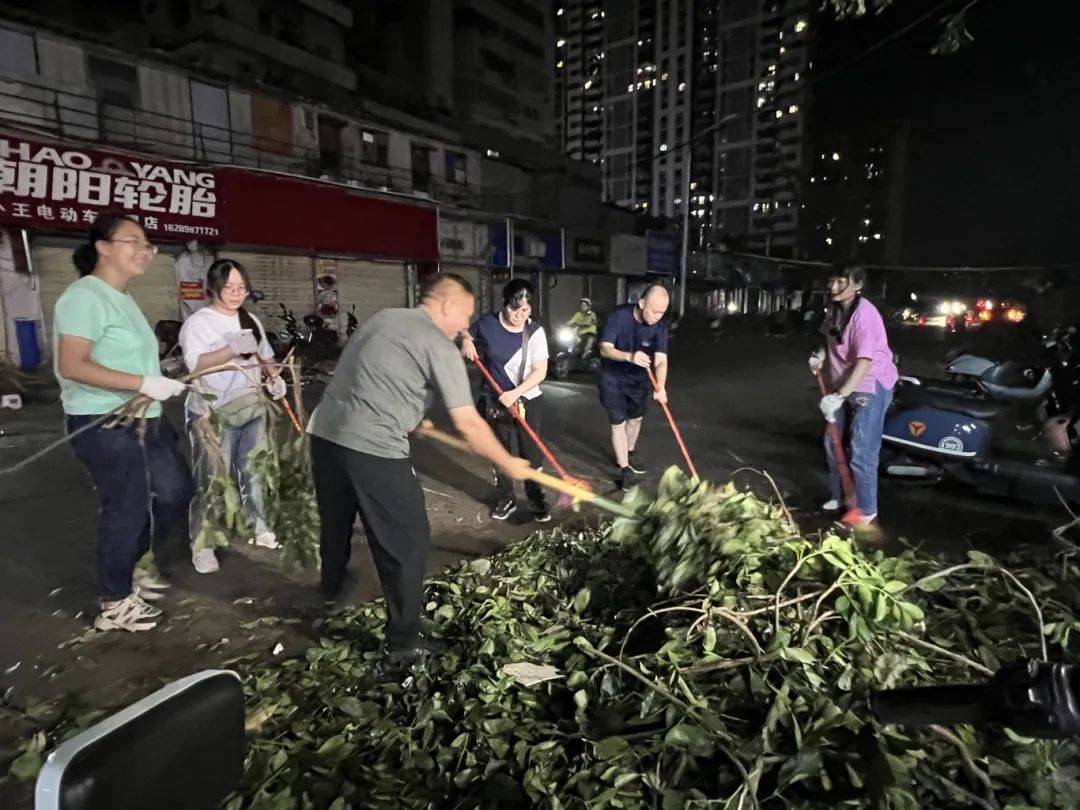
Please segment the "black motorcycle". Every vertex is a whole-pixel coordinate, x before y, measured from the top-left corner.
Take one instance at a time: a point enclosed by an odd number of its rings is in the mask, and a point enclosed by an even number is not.
[[[599,346],[595,335],[582,335],[569,326],[562,326],[555,332],[555,345],[550,368],[553,379],[565,379],[573,370],[594,374],[600,370]]]

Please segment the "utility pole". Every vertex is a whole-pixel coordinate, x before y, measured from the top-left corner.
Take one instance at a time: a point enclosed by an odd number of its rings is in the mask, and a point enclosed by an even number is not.
[[[693,135],[681,145],[683,152],[682,168],[683,172],[682,192],[682,202],[683,206],[679,301],[678,308],[679,318],[685,314],[686,292],[688,273],[690,190],[690,183],[692,146],[696,141],[720,128],[728,122],[739,117],[738,113],[731,113],[723,117],[717,122]],[[655,153],[653,162],[671,154],[668,150]]]

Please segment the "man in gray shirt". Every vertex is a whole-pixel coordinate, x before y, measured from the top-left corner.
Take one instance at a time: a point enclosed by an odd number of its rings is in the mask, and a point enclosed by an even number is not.
[[[420,616],[430,531],[422,488],[410,463],[408,434],[417,428],[438,394],[442,399],[456,428],[475,451],[517,480],[522,478],[529,464],[506,451],[474,406],[463,359],[452,341],[468,327],[476,305],[469,282],[453,274],[439,274],[422,289],[419,308],[383,310],[367,321],[348,341],[332,380],[310,420],[314,479],[321,521],[321,585],[327,599],[335,599],[341,591],[350,554],[352,529],[358,512],[363,523],[387,605],[386,645],[390,667],[400,669],[431,650],[421,637]]]

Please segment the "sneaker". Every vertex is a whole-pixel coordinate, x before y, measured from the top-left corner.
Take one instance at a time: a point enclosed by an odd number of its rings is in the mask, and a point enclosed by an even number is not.
[[[635,474],[640,475],[644,475],[646,472],[646,468],[638,455],[637,451],[630,451],[628,455],[628,464],[626,469],[628,469]]]
[[[137,592],[133,592],[129,598],[133,600],[139,608],[143,615],[147,618],[152,619],[156,619],[163,615],[163,611],[159,608],[150,604]]]
[[[821,505],[821,510],[827,512],[836,512],[840,510],[841,505],[839,501],[835,499],[830,499]]]
[[[219,564],[213,549],[207,548],[196,551],[192,550],[192,560],[193,566],[198,573],[203,574],[213,573],[219,571]]]
[[[139,632],[153,629],[157,623],[155,619],[146,615],[143,610],[133,597],[130,596],[122,600],[113,602],[102,602],[100,613],[95,617],[93,625],[95,629],[102,631],[124,630],[130,632]]]
[[[866,515],[862,515],[859,521],[859,525],[867,525],[871,524],[875,522],[877,518],[877,513]]]
[[[549,509],[545,506],[538,509],[533,507],[532,511],[532,516],[534,521],[540,523],[546,523],[551,521],[552,517]]]
[[[154,598],[146,595],[145,591],[161,591],[169,589],[171,585],[169,582],[162,578],[160,574],[146,569],[136,568],[133,577],[133,586],[134,586],[144,591],[143,598]]]
[[[628,492],[638,484],[638,475],[628,466],[621,469],[618,484],[622,492]]]
[[[273,550],[279,549],[280,545],[277,540],[274,532],[267,530],[256,535],[253,543],[257,546]]]
[[[489,517],[494,520],[505,521],[518,510],[516,502],[513,498],[508,498],[499,502],[490,512]]]

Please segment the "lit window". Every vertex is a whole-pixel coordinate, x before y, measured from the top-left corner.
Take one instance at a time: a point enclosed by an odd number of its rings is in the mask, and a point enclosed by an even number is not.
[[[771,74],[775,74],[776,70],[776,65],[771,63],[768,67],[768,72]]]
[[[807,22],[801,19],[796,22],[795,27],[795,32],[800,33],[804,31],[807,27]]]
[[[664,143],[660,145],[659,150],[662,152],[666,152],[668,148],[667,144],[665,143]]]
[[[647,209],[649,207],[649,203],[646,201],[642,203],[642,207],[643,209]]]
[[[566,39],[559,39],[557,42],[557,47],[559,48],[563,47],[566,43]]]
[[[791,105],[788,109],[789,114],[793,114],[797,113],[799,109],[797,105]]]
[[[673,204],[677,206],[681,204],[682,203],[682,199],[680,198],[676,198],[673,200]]]
[[[876,232],[872,235],[875,240],[879,240],[882,238],[882,234],[880,232]]]
[[[840,156],[838,152],[834,152],[833,154],[832,152],[832,160],[834,161],[838,161],[840,160]]]
[[[757,102],[757,107],[760,108],[765,105],[766,99],[763,97],[758,97]]]
[[[556,13],[557,16],[562,16],[564,12],[564,8],[559,8]]]
[[[498,150],[488,148],[485,151],[486,156],[492,158],[497,158],[501,155]]]
[[[584,89],[587,90],[592,86],[592,80],[587,80],[584,84]]]
[[[642,40],[638,40],[637,44],[640,48],[644,44]]]
[[[682,92],[684,91],[686,87],[686,83],[685,82],[681,82],[678,86],[678,92]]]
[[[692,181],[689,187],[693,190],[697,188],[697,183],[696,181]]]
[[[795,71],[794,76],[794,81],[799,81],[800,77],[800,73]]]
[[[669,76],[668,72],[664,72],[661,76],[661,81],[667,81]]]
[[[775,115],[776,119],[782,118],[783,114],[783,110],[776,110]]]
[[[827,236],[825,239],[825,243],[828,245],[832,245],[833,244],[833,240],[831,236]]]
[[[870,219],[863,219],[864,225],[869,226],[870,224]]]
[[[634,84],[632,83],[628,85],[628,92],[633,92],[634,90]]]
[[[786,53],[786,49],[784,46],[780,46],[779,50],[779,54],[782,55]]]
[[[565,61],[561,60],[557,63],[557,68],[561,68],[560,69],[564,67],[564,62]]]

